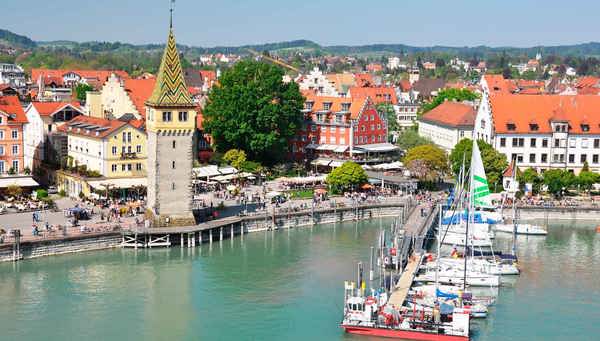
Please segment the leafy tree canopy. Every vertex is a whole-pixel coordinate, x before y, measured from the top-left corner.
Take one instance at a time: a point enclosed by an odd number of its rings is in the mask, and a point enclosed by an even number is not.
[[[94,89],[94,88],[88,84],[80,83],[75,87],[76,97],[78,101],[83,102],[86,100],[86,92],[95,90]]]
[[[599,175],[588,170],[586,171],[582,170],[577,177],[576,181],[577,185],[579,185],[581,190],[587,191],[591,190],[592,186],[600,180],[600,176]]]
[[[568,189],[575,181],[575,177],[573,173],[564,170],[556,169],[551,169],[543,172],[543,181],[547,188],[547,191],[557,197],[562,196],[564,190]]]
[[[392,105],[387,103],[381,103],[376,106],[378,112],[383,114],[386,117],[388,126],[388,134],[392,132],[393,131],[398,131],[399,127],[395,111]]]
[[[497,190],[502,188],[502,174],[508,165],[505,155],[497,151],[489,144],[482,140],[478,140],[478,145],[481,153],[482,159],[490,189],[492,191]],[[464,138],[455,146],[450,155],[450,161],[453,173],[458,177],[463,160],[463,154],[465,159],[465,167],[468,168],[471,162],[472,146],[473,140],[466,138]]]
[[[537,172],[534,168],[529,168],[524,171],[518,173],[517,178],[519,182],[520,186],[524,188],[525,184],[529,183],[532,184],[532,189],[534,193],[539,193],[543,181],[541,176]]]
[[[438,95],[432,99],[429,103],[424,104],[421,109],[421,114],[429,111],[433,109],[442,103],[447,100],[455,100],[460,102],[463,101],[472,101],[480,97],[477,93],[466,89],[446,88],[439,91]]]
[[[334,192],[340,192],[345,190],[356,189],[356,187],[366,183],[368,180],[367,174],[363,168],[355,162],[347,161],[339,167],[334,169],[331,173],[329,173],[326,179],[327,184],[332,188]]]
[[[225,154],[224,153],[223,160],[232,166],[239,170],[246,161],[247,159],[246,154],[243,150],[235,149],[230,149]]]
[[[218,83],[210,92],[208,102],[204,110],[204,128],[212,136],[217,152],[232,149],[241,149],[245,150],[249,158],[270,165],[284,159],[288,151],[289,146],[288,142],[301,126],[303,119],[301,111],[304,100],[295,82],[285,83],[281,80],[284,73],[281,68],[267,63],[247,60],[237,63],[223,73]]]
[[[398,137],[397,145],[403,150],[408,150],[415,147],[422,145],[433,144],[433,142],[427,138],[420,136],[415,128],[411,128],[402,132]]]
[[[434,145],[421,145],[409,149],[403,160],[406,166],[413,175],[422,180],[433,181],[443,177],[449,170],[447,156],[444,150]]]

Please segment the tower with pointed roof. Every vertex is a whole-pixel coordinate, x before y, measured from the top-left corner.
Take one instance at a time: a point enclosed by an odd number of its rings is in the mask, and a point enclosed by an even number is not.
[[[154,89],[150,97],[146,102],[146,126],[148,137],[148,177],[147,204],[154,214],[154,226],[182,226],[195,224],[192,212],[192,183],[193,137],[195,129],[196,107],[191,98],[187,87],[185,83],[180,60],[173,31],[171,20],[167,42],[158,73]]]

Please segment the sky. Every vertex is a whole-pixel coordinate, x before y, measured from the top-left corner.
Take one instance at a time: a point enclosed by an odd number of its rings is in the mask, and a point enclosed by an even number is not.
[[[600,1],[588,0],[246,0],[177,0],[175,4],[174,25],[178,43],[203,47],[226,46],[308,39],[323,45],[356,45],[380,43],[400,43],[419,46],[443,45],[450,46],[510,46],[523,47],[539,45],[560,45],[600,41]],[[60,40],[89,41],[117,41],[131,43],[163,43],[166,39],[169,16],[169,0],[3,0],[0,27],[29,37],[37,41]]]

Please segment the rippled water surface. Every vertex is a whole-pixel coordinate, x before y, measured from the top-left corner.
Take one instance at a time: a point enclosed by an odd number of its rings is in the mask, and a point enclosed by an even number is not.
[[[380,225],[387,226],[391,220],[375,220],[371,222],[337,224],[255,234],[191,249],[111,250],[0,264],[0,340],[340,340],[374,340],[358,336],[345,335],[339,327],[344,280],[355,278],[356,261],[368,261],[370,245],[374,242]],[[498,303],[487,320],[478,321],[473,327],[473,340],[598,340],[600,333],[600,235],[595,232],[595,223],[552,225],[548,237],[518,237],[518,247],[523,273],[512,287],[501,289]],[[509,249],[511,237],[498,234],[498,244]]]

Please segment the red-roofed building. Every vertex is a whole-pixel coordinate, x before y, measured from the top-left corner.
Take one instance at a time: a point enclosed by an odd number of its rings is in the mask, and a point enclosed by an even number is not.
[[[398,103],[398,102],[395,90],[393,87],[351,87],[348,92],[348,96],[353,98],[362,99],[368,97],[372,100],[374,104],[378,104],[385,103],[394,105]]]
[[[489,100],[482,102],[476,118],[475,131],[476,136],[492,144],[496,149],[505,154],[508,160],[516,159],[518,167],[524,168],[533,167],[540,171],[555,168],[572,170],[577,173],[587,161],[591,170],[600,172],[600,116],[597,111],[600,106],[600,96],[592,95],[546,95],[530,96],[498,94],[490,96]]]
[[[202,92],[207,93],[217,81],[217,74],[215,71],[211,70],[200,70],[199,72],[202,84]]]
[[[370,87],[375,86],[375,82],[371,74],[367,73],[358,73],[354,75],[355,83],[357,87]]]
[[[28,122],[25,113],[17,96],[0,96],[0,174],[13,173],[22,173],[25,167],[23,157],[24,125]]]
[[[459,141],[464,138],[471,138],[476,114],[475,110],[472,104],[449,101],[446,101],[420,117],[418,130],[420,136],[428,138],[437,145],[449,152],[450,152]]]
[[[88,70],[66,69],[51,69],[33,68],[31,71],[31,79],[35,82],[43,81],[43,85],[49,86],[54,85],[58,87],[60,86],[73,87],[78,84],[81,83],[87,84],[97,89],[99,89],[108,79],[112,74],[116,74],[119,78],[124,79],[130,78],[127,72],[119,70]]]
[[[396,151],[397,147],[387,143],[387,119],[378,113],[372,100],[368,97],[359,98],[337,97],[330,97],[310,95],[306,97],[304,113],[305,117],[305,123],[291,144],[293,157],[297,160],[313,160],[313,166],[328,166],[333,168],[341,165],[343,160],[352,159],[362,162],[367,162],[375,155],[380,155]]]
[[[33,170],[37,168],[43,163],[58,165],[61,159],[66,157],[66,137],[58,132],[58,128],[66,122],[77,116],[84,114],[84,110],[81,106],[79,102],[31,102],[25,110],[28,121],[24,128],[24,135],[25,139],[24,148],[24,158],[25,166]]]
[[[371,72],[379,72],[383,71],[383,65],[378,63],[371,63],[367,65],[366,66],[366,71]]]

